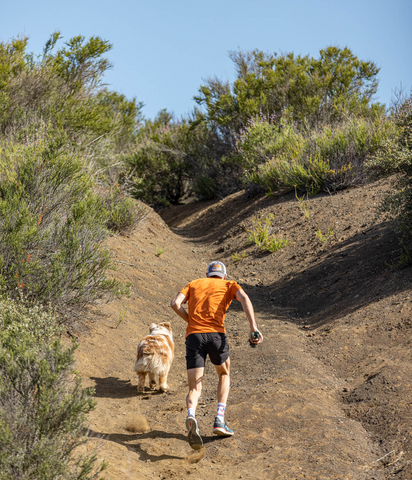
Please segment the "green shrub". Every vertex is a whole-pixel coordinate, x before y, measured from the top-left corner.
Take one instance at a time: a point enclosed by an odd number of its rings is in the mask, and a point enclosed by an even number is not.
[[[272,193],[284,189],[290,190],[294,188],[314,195],[321,190],[333,191],[366,182],[370,176],[365,163],[367,156],[373,154],[394,132],[393,123],[382,117],[364,119],[353,117],[333,126],[324,126],[304,134],[299,132],[297,125],[290,122],[289,115],[286,111],[278,124],[272,119],[262,115],[249,122],[247,127],[242,130],[237,146],[237,155],[233,158],[244,167],[244,182],[247,189],[257,185],[267,192]]]
[[[110,231],[123,234],[131,230],[135,225],[139,221],[146,216],[147,212],[144,206],[122,192],[118,184],[110,188],[108,192],[104,192],[102,199],[104,207],[107,210],[108,218],[106,222],[106,226]]]
[[[61,34],[55,31],[47,42],[42,55],[27,53],[28,38],[23,38],[0,43],[0,133],[4,138],[23,143],[26,137],[32,137],[43,122],[57,130],[64,131],[66,138],[65,143],[78,155],[82,157],[93,174],[98,173],[109,185],[117,182],[124,169],[122,162],[122,155],[135,140],[137,126],[142,119],[141,110],[143,104],[135,99],[128,100],[125,96],[104,88],[103,76],[111,64],[103,57],[112,47],[109,42],[94,36],[87,40],[81,36],[71,38],[60,48]]]
[[[330,167],[325,176],[322,188],[329,191],[334,191],[351,186],[361,185],[370,179],[370,172],[366,161],[368,157],[372,155],[395,133],[394,123],[382,116],[372,118],[352,117],[334,127],[326,126],[313,132],[310,139],[311,149],[319,153],[320,157],[326,160]]]
[[[54,304],[62,312],[68,308],[79,307],[98,298],[126,293],[127,289],[119,282],[106,276],[108,271],[114,268],[110,252],[102,246],[107,233],[106,225],[110,217],[99,196],[93,193],[93,183],[81,161],[68,154],[60,142],[48,138],[43,131],[22,145],[9,143],[3,144],[0,157],[0,282],[15,297],[20,290],[28,300]]]
[[[159,205],[167,205],[178,202],[181,197],[186,193],[188,184],[188,165],[185,161],[185,133],[189,127],[185,125],[185,131],[178,124],[170,123],[165,124],[148,122],[145,128],[140,128],[138,139],[131,154],[124,158],[131,170],[133,183],[132,192],[133,196],[150,204]]]
[[[314,158],[308,157],[300,162],[286,159],[285,158],[271,159],[265,164],[258,167],[257,171],[245,176],[246,182],[260,185],[269,193],[274,193],[283,189],[290,190],[297,188],[312,195],[318,193],[321,189],[325,176],[330,169],[328,164],[317,156]]]
[[[273,229],[272,224],[274,214],[270,214],[265,217],[259,216],[252,221],[253,225],[252,228],[247,230],[249,233],[248,238],[248,242],[259,247],[260,250],[267,251],[272,253],[288,245],[289,241],[282,236],[272,234]]]
[[[162,110],[153,121],[147,120],[144,125],[139,128],[135,144],[123,158],[128,168],[127,176],[131,181],[131,191],[133,196],[155,206],[163,206],[177,203],[182,199],[195,194],[200,199],[220,198],[240,188],[239,175],[239,166],[232,162],[225,162],[224,158],[229,152],[227,145],[214,129],[200,120],[201,116],[199,112],[195,112],[187,117],[180,120],[174,118],[166,110]]]
[[[393,114],[393,119],[396,130],[395,134],[388,138],[375,154],[368,160],[368,165],[378,177],[385,177],[393,175],[392,180],[393,190],[386,195],[379,208],[380,215],[397,220],[402,238],[404,243],[404,259],[409,263],[411,256],[407,253],[410,248],[410,240],[412,233],[412,96],[407,99],[405,99],[401,106]]]
[[[265,164],[269,159],[281,157],[291,159],[296,158],[300,158],[307,147],[307,140],[295,127],[289,120],[290,119],[289,112],[285,111],[278,124],[275,117],[269,117],[262,114],[259,116],[249,119],[245,128],[242,129],[237,143],[237,149],[238,155],[235,156],[236,160],[245,168],[247,172],[253,171],[257,166]]]
[[[9,299],[0,298],[0,479],[34,479],[51,480],[63,478],[70,479],[98,479],[106,464],[97,465],[95,454],[79,455],[76,449],[86,441],[86,416],[95,406],[88,390],[82,389],[80,378],[72,373],[75,345],[66,350],[54,337],[59,331],[55,318],[40,307],[26,308],[22,304]]]
[[[261,112],[279,117],[285,109],[289,108],[293,120],[298,122],[302,129],[309,131],[316,126],[343,121],[346,113],[369,116],[382,111],[384,106],[372,102],[378,86],[377,75],[380,69],[372,61],[363,61],[356,57],[348,47],[329,46],[320,50],[318,57],[296,55],[292,52],[282,53],[265,53],[258,50],[229,52],[229,56],[234,63],[236,78],[232,84],[212,76],[199,89],[199,94],[193,98],[206,111],[205,118],[210,123],[216,124],[223,136],[230,130],[237,134],[247,123],[248,119],[255,117]]]

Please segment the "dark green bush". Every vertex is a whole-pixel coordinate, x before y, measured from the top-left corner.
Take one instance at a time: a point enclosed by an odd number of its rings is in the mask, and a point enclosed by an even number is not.
[[[110,219],[110,214],[99,196],[94,193],[94,186],[81,161],[68,154],[61,142],[48,138],[44,131],[28,141],[23,145],[8,143],[3,144],[0,154],[0,282],[12,295],[17,296],[20,290],[27,300],[54,304],[62,313],[69,308],[78,308],[96,299],[126,293],[127,289],[119,281],[107,277],[108,271],[114,268],[110,252],[102,246],[108,232],[106,225]]]
[[[165,111],[161,111],[154,121],[146,121],[145,125],[139,129],[135,145],[129,154],[125,156],[125,161],[129,167],[133,196],[151,204],[161,206],[178,203],[180,199],[194,194],[199,198],[220,198],[240,188],[238,166],[230,162],[225,163],[222,158],[230,152],[222,138],[218,135],[217,131],[204,122],[198,120],[201,116],[198,112],[180,121],[175,119]]]
[[[82,389],[80,378],[72,372],[75,345],[68,349],[64,348],[58,340],[54,339],[59,330],[55,318],[39,306],[27,308],[21,303],[8,299],[0,298],[0,480],[12,480],[93,479],[99,478],[105,464],[97,465],[95,454],[79,455],[78,447],[86,441],[86,416],[95,406],[89,391]]]
[[[46,44],[42,57],[27,53],[28,38],[22,38],[0,43],[0,136],[22,142],[27,136],[32,137],[43,121],[55,130],[64,131],[67,143],[73,151],[82,157],[93,173],[99,172],[99,176],[108,178],[108,184],[115,183],[123,169],[121,165],[121,155],[135,139],[136,130],[141,118],[142,103],[135,100],[128,100],[125,96],[104,88],[103,75],[112,66],[104,56],[112,47],[110,43],[98,37],[92,37],[88,40],[81,36],[72,38],[62,47],[58,46],[61,37],[60,32],[55,32]]]
[[[412,97],[408,97],[392,114],[393,121],[396,126],[396,131],[369,160],[368,164],[378,177],[385,177],[392,176],[392,191],[388,192],[380,206],[379,211],[381,215],[397,220],[402,238],[405,245],[406,252],[410,251],[410,247],[412,233]],[[411,253],[407,253],[409,263],[412,258]]]
[[[332,191],[364,183],[368,180],[369,174],[365,162],[367,156],[373,154],[394,132],[394,124],[382,116],[372,119],[365,119],[361,117],[351,117],[332,127],[328,125],[303,133],[286,112],[280,121],[280,125],[265,116],[261,116],[249,121],[247,126],[241,131],[237,146],[237,153],[233,158],[242,165],[244,170],[243,178],[246,189],[258,185],[269,194],[284,189],[298,189],[313,194],[321,190]]]
[[[228,130],[237,134],[247,124],[248,120],[260,114],[273,115],[278,119],[286,109],[290,110],[293,120],[298,122],[302,130],[311,130],[316,127],[342,121],[346,114],[368,116],[382,110],[382,106],[372,101],[378,85],[377,76],[379,69],[374,62],[361,60],[347,47],[330,46],[320,50],[318,58],[296,55],[292,52],[281,54],[267,54],[259,50],[230,52],[229,55],[235,65],[236,78],[233,84],[211,77],[199,89],[199,95],[194,99],[206,109],[205,119],[216,124],[224,136]]]
[[[102,201],[105,209],[107,210],[108,218],[106,222],[106,226],[110,231],[123,234],[131,230],[135,225],[139,221],[146,216],[147,212],[144,206],[122,192],[118,184],[110,188],[109,191],[104,191],[102,197]]]

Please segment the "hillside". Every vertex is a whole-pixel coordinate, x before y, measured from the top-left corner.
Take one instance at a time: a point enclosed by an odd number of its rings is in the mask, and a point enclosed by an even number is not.
[[[163,210],[160,216],[152,211],[129,236],[111,236],[109,244],[119,265],[117,276],[132,283],[132,297],[101,306],[88,321],[88,329],[77,334],[81,343],[77,355],[77,367],[84,379],[84,386],[95,386],[98,405],[90,419],[90,447],[98,447],[98,456],[110,461],[106,477],[113,480],[158,478],[293,479],[412,479],[410,446],[412,426],[408,408],[412,404],[410,358],[412,297],[410,293],[412,269],[398,270],[391,268],[400,252],[389,223],[372,224],[375,206],[388,186],[376,183],[355,189],[349,189],[332,196],[320,195],[309,199],[307,219],[294,195],[247,198],[242,191],[219,202],[193,203]],[[206,449],[200,455],[192,451],[187,443],[184,423],[186,393],[184,323],[169,307],[170,299],[190,280],[204,275],[208,263],[216,258],[227,265],[229,278],[239,282],[253,301],[258,324],[264,336],[264,343],[254,350],[247,346],[248,324],[239,304],[233,303],[228,313],[226,324],[231,347],[232,381],[226,418],[236,435],[228,440],[213,436],[211,430],[216,408],[216,379],[213,366],[207,363],[203,394],[197,414]],[[136,346],[151,322],[171,321],[175,340],[175,357],[169,377],[170,391],[166,394],[148,391],[143,395],[137,395],[137,379],[133,371]],[[290,241],[288,246],[274,253],[262,252],[255,246],[245,246],[256,215],[266,216],[274,213],[273,226]],[[325,242],[315,235],[320,230]]]

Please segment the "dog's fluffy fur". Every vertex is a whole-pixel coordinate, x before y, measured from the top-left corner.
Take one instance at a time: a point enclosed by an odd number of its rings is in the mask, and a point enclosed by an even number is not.
[[[149,374],[150,388],[155,390],[157,377],[159,377],[159,391],[165,391],[168,389],[167,378],[174,355],[174,343],[171,328],[171,324],[167,322],[163,322],[158,325],[154,324],[150,324],[150,334],[142,339],[137,348],[137,359],[134,369],[138,376],[138,391],[143,392],[144,390],[146,375]]]

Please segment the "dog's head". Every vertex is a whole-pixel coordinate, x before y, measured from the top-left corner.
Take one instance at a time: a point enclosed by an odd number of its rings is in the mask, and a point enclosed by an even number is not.
[[[172,336],[172,332],[171,325],[169,322],[163,322],[159,324],[156,324],[152,323],[149,328],[150,332],[151,335],[160,334],[164,334]]]

